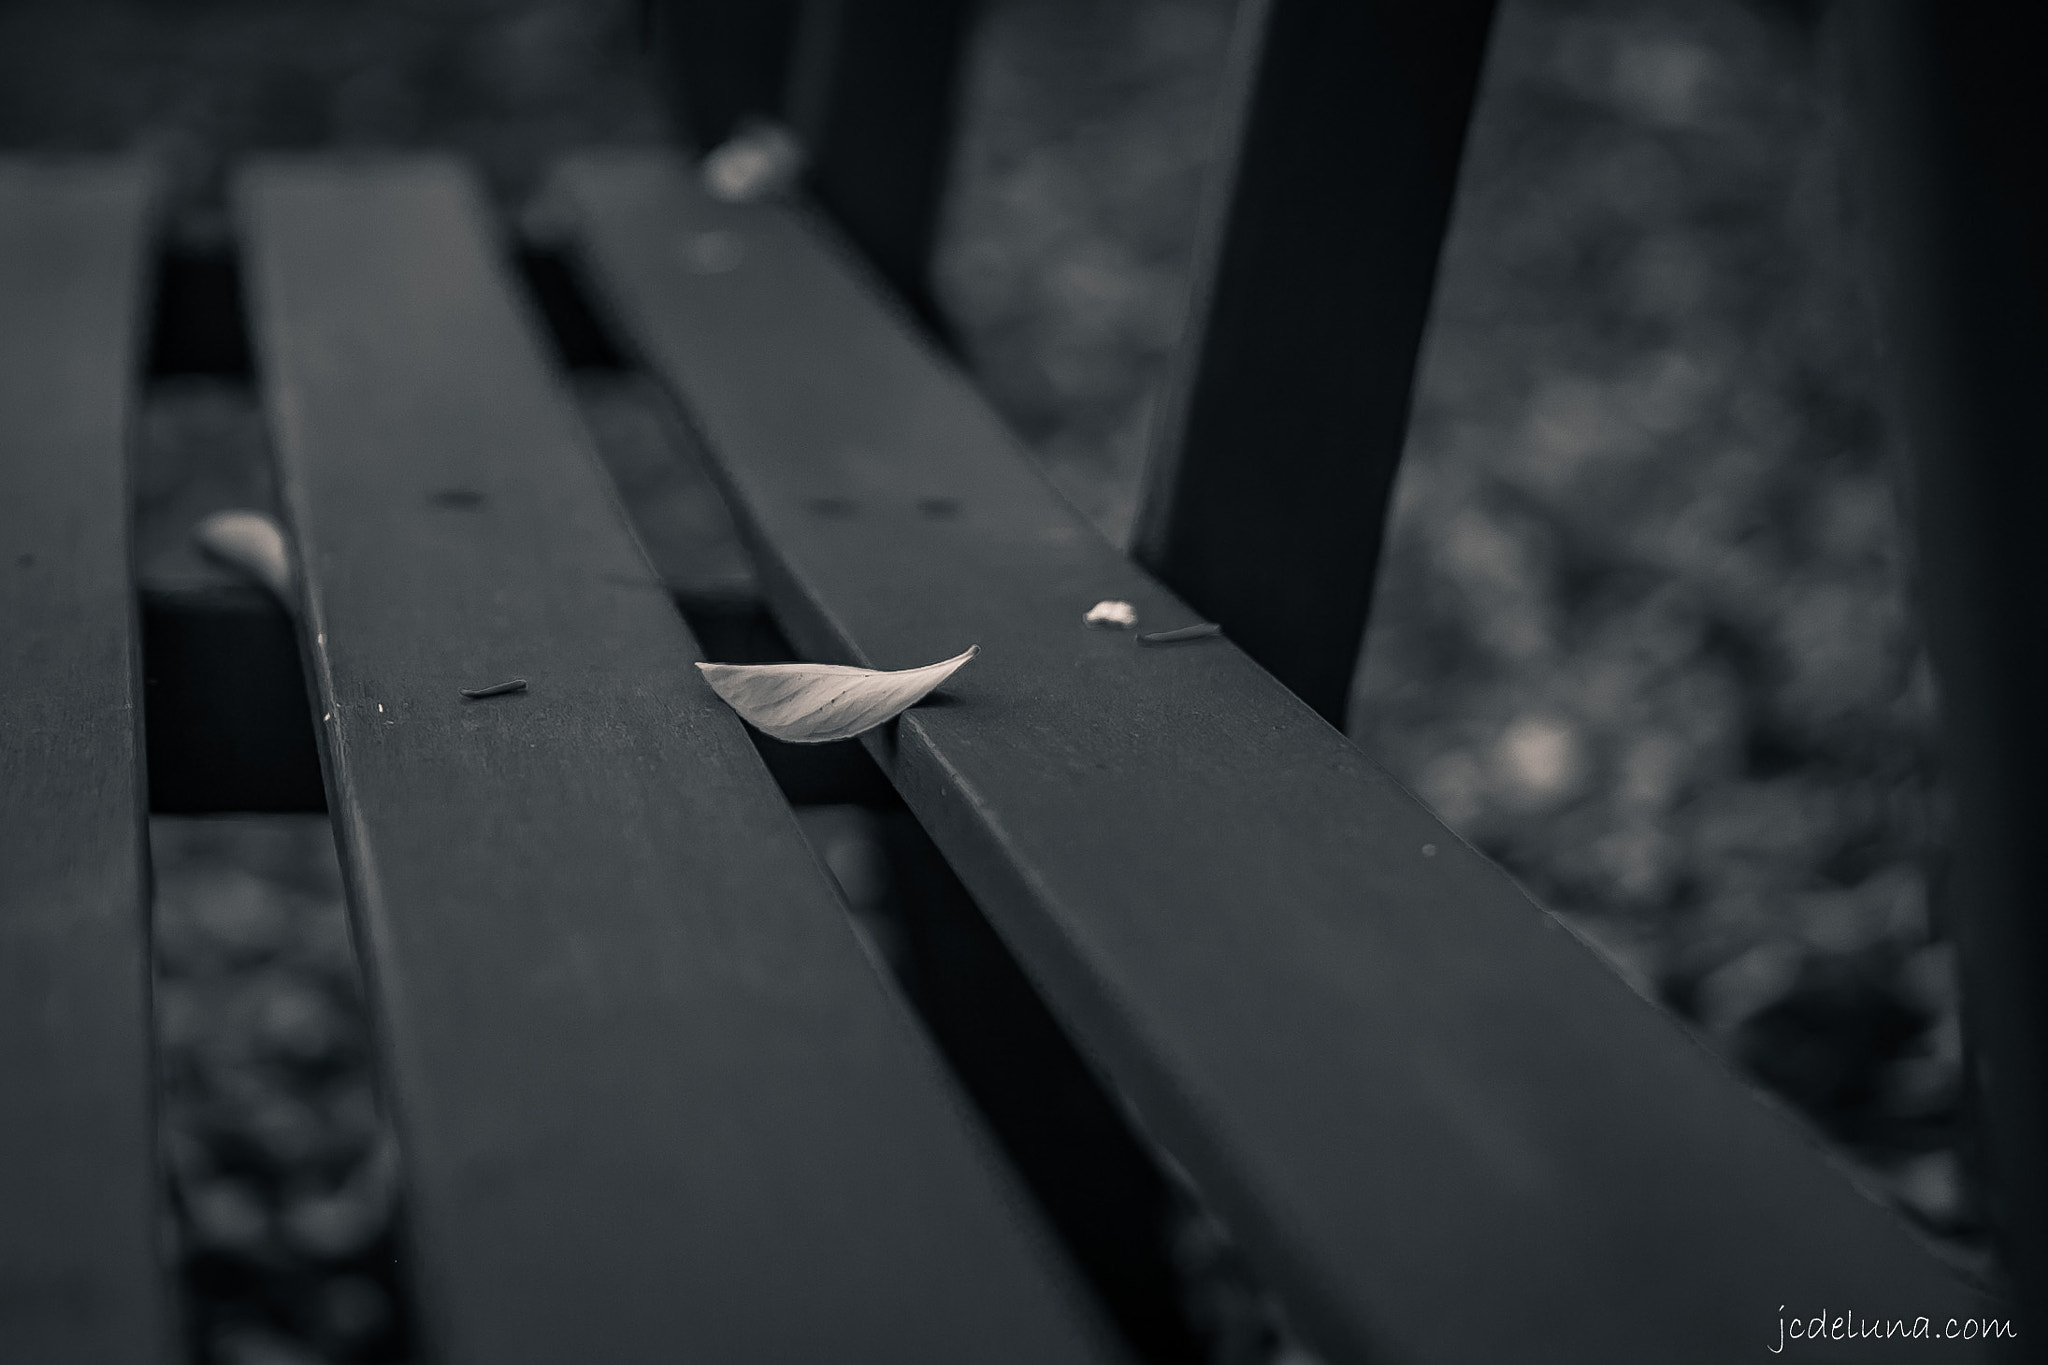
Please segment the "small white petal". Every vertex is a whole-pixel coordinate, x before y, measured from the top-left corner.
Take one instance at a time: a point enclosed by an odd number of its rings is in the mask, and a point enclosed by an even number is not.
[[[781,197],[794,189],[803,172],[806,158],[803,146],[787,127],[761,119],[751,123],[706,156],[701,167],[702,183],[713,197],[732,203],[754,203]]]
[[[1127,601],[1108,599],[1096,603],[1084,616],[1084,623],[1091,626],[1120,628],[1127,629],[1135,626],[1137,619],[1134,607]]]

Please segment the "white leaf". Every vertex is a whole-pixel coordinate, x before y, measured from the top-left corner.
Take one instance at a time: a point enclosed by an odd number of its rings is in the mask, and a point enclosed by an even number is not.
[[[796,743],[821,743],[855,737],[890,720],[924,698],[979,652],[973,645],[965,653],[938,663],[902,671],[883,671],[843,666],[797,663],[761,665],[696,664],[713,689],[746,721],[775,738]]]
[[[289,612],[296,610],[291,555],[284,533],[274,518],[262,513],[243,509],[212,513],[195,525],[193,535],[200,547],[214,558],[237,569],[267,588]]]

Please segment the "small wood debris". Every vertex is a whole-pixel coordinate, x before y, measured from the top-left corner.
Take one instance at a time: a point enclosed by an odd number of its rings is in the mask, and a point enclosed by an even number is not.
[[[467,699],[479,699],[506,694],[526,692],[528,685],[527,679],[516,678],[500,683],[475,689],[467,688],[460,689],[461,695]]]

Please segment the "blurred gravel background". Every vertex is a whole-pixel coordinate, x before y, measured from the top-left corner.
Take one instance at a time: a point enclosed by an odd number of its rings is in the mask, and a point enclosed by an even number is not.
[[[324,816],[245,819],[154,818],[151,835],[155,873],[156,1003],[165,1157],[194,1334],[203,1358],[229,1365],[267,1365],[404,1358],[403,1300],[395,1270],[396,1155],[374,1091],[362,996],[328,824]]]
[[[1742,0],[1504,0],[1444,270],[1352,725],[1358,741],[1704,1037],[1806,1116],[1860,1172],[1976,1273],[1993,1273],[1961,1143],[1960,1039],[1951,955],[1929,906],[1944,843],[1933,695],[1911,614],[1883,414],[1824,79],[1823,4]],[[324,821],[153,820],[166,1163],[196,1348],[220,1365],[403,1360],[410,1352],[392,1230],[400,1183],[371,1082],[358,981]],[[1156,385],[1176,339],[1231,0],[989,0],[974,52],[936,282],[987,392],[1041,455],[1049,476],[1114,538],[1127,533]],[[261,147],[435,146],[471,155],[515,218],[558,152],[668,136],[628,0],[20,0],[0,10],[0,147],[149,150],[170,168],[173,234],[196,245],[223,238],[222,166]],[[229,456],[263,441],[246,387],[202,377],[159,382],[145,410],[137,489],[147,511],[258,497]],[[593,426],[633,497],[669,496],[659,406],[630,379],[583,385]],[[872,930],[889,895],[859,811],[810,812],[807,826]],[[1270,1360],[1289,1350],[1227,1273],[1200,1292],[1218,1361]],[[1223,1255],[1197,1219],[1183,1232],[1197,1279]],[[142,559],[183,549],[146,525]]]
[[[1951,954],[1929,915],[1942,842],[1935,699],[1912,614],[1876,350],[1857,280],[1841,141],[1821,92],[1821,50],[1806,11],[1785,5],[1507,5],[1450,247],[1357,708],[1357,735],[1454,825],[1608,949],[1641,987],[1690,1015],[1712,1042],[1814,1120],[1918,1219],[1967,1240],[1979,1220],[1958,1154],[1960,1040]]]

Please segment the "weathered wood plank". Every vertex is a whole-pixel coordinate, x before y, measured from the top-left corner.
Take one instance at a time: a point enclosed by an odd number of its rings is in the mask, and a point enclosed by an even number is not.
[[[696,647],[639,549],[493,254],[478,192],[451,162],[279,163],[252,170],[239,185],[257,329],[287,508],[303,567],[301,619],[324,715],[325,766],[406,1159],[414,1263],[435,1358],[447,1362],[786,1360],[1030,1361],[1103,1358],[1095,1327],[903,1009],[876,974],[737,722],[699,680]],[[470,702],[457,689],[527,678],[526,692]]]
[[[1775,1343],[1781,1305],[1908,1305],[1943,1315],[1979,1304],[1897,1222],[1830,1170],[1812,1142],[1763,1104],[1330,727],[1225,639],[1149,649],[1080,621],[1098,598],[1131,600],[1147,630],[1185,625],[1193,613],[1106,544],[1038,478],[971,388],[913,336],[786,210],[712,203],[676,165],[654,157],[585,158],[564,171],[594,282],[694,419],[752,535],[771,603],[798,645],[818,658],[896,668],[982,645],[941,704],[915,709],[870,747],[1070,1029],[1217,1206],[1320,1351],[1335,1361],[1723,1361]],[[721,232],[722,273],[693,272],[693,237]],[[1912,1348],[1888,1341],[1871,1358],[1907,1358]]]
[[[1222,108],[1219,164],[1209,190],[1190,322],[1162,403],[1135,532],[1134,555],[1333,724],[1342,725],[1369,613],[1387,506],[1408,425],[1411,387],[1494,0],[1252,0],[1241,7]]]
[[[149,230],[150,181],[140,166],[35,166],[0,162],[0,1360],[89,1363],[156,1359],[167,1342],[157,1258],[157,1186],[151,1099],[145,805],[141,750],[141,686],[130,562],[126,441],[139,352],[143,250]]]

